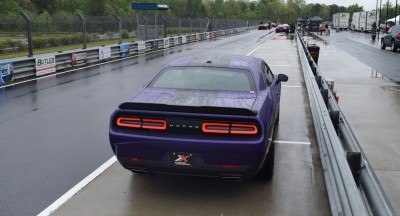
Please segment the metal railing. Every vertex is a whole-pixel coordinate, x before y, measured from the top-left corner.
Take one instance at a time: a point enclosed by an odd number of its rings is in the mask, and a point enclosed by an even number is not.
[[[335,97],[326,80],[322,77],[316,64],[310,54],[304,41],[297,31],[296,35],[299,55],[307,88],[320,154],[332,215],[397,215],[380,184],[368,160],[347,121],[343,113],[336,102]]]
[[[86,44],[94,43],[103,41],[111,43],[116,40],[126,42],[134,40],[146,40],[163,38],[167,36],[199,33],[207,31],[207,27],[211,26],[211,31],[218,30],[224,30],[243,27],[256,23],[254,20],[239,20],[196,18],[174,18],[166,17],[162,14],[155,15],[148,13],[140,13],[136,16],[94,16],[82,15],[78,13],[74,14],[70,14],[50,15],[46,13],[40,15],[26,14],[22,11],[18,14],[0,14],[0,56],[3,54],[14,53],[26,56],[32,56],[36,50],[66,46],[73,47],[68,49],[86,48]]]
[[[85,49],[86,50],[81,49],[71,50],[63,52],[53,53],[29,57],[6,60],[13,64],[13,68],[14,80],[26,79],[36,77],[36,59],[44,56],[53,55],[55,56],[56,71],[57,72],[73,68],[78,68],[78,66],[73,65],[72,59],[72,55],[75,54],[85,53],[85,60],[84,64],[80,64],[79,67],[97,63],[105,60],[99,59],[99,50],[103,47],[109,47],[111,52],[111,59],[121,58],[121,46],[125,45],[129,45],[129,52],[124,57],[137,55],[141,53],[151,52],[169,47],[172,47],[221,37],[246,32],[251,29],[255,29],[257,27],[242,27],[244,28],[239,28],[224,30],[191,34],[144,41],[145,47],[143,50],[139,50],[139,43],[143,43],[141,41],[121,44],[115,44],[108,46],[102,46]],[[168,40],[168,46],[165,45],[165,40]]]

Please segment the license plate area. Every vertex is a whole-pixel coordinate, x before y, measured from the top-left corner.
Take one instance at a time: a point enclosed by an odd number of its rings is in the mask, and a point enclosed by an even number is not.
[[[169,164],[170,166],[179,167],[195,167],[196,165],[196,159],[195,154],[191,153],[180,153],[172,152],[170,153],[169,154]]]

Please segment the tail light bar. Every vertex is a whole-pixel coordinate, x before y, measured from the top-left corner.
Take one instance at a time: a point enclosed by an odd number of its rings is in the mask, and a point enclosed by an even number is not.
[[[256,124],[250,123],[238,123],[232,122],[234,123],[213,122],[203,122],[202,125],[202,132],[204,133],[219,134],[225,134],[246,135],[254,135],[258,134],[258,128]]]
[[[167,126],[167,124],[166,120],[160,119],[152,119],[136,117],[118,117],[116,121],[116,125],[120,127],[131,128],[138,128],[152,130],[166,130]]]

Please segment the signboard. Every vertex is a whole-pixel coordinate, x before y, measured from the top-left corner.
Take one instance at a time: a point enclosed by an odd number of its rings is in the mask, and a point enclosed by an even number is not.
[[[120,46],[120,57],[124,57],[128,55],[130,51],[130,44],[123,44],[121,45]]]
[[[163,41],[163,48],[168,48],[169,46],[169,38],[164,38]]]
[[[168,5],[164,4],[152,3],[132,3],[131,6],[132,9],[135,10],[167,10],[169,9]]]
[[[182,44],[186,44],[187,42],[186,36],[182,36]]]
[[[175,46],[179,45],[179,41],[177,36],[176,35],[173,39],[174,45]]]
[[[0,84],[6,83],[7,82],[11,82],[13,79],[13,63],[11,62],[2,62],[4,63],[0,63]]]
[[[210,39],[210,33],[208,32],[206,32],[206,38],[207,40]]]
[[[144,52],[146,48],[145,41],[139,41],[137,42],[138,46],[138,52],[140,53]]]
[[[196,42],[200,41],[200,34],[198,33],[196,33],[195,38],[195,39]]]
[[[79,53],[72,53],[71,56],[71,62],[73,67],[85,65],[87,62],[87,53],[85,52],[81,52]]]
[[[100,47],[99,50],[99,60],[105,60],[111,58],[111,51],[110,47]]]
[[[215,36],[214,34],[216,33],[212,32],[211,31],[210,36],[212,40]]]
[[[56,64],[55,55],[50,55],[52,56],[47,56],[39,57],[35,59],[36,71],[36,76],[39,76],[51,73],[56,72]]]

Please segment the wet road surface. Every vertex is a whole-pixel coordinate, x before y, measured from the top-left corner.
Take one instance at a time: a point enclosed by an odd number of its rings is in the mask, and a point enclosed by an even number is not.
[[[354,57],[359,61],[363,63],[384,76],[392,81],[400,84],[400,50],[395,53],[391,52],[389,47],[385,50],[381,50],[379,46],[379,42],[377,39],[374,44],[373,41],[369,39],[371,34],[359,33],[353,33],[349,31],[343,31],[337,32],[331,31],[331,36],[319,36],[328,43],[342,49]],[[340,65],[341,61],[334,58],[330,58],[329,61],[336,64]]]
[[[373,63],[367,64],[360,60],[349,52],[347,48],[343,48],[339,43],[331,43],[327,44],[320,41],[310,40],[309,42],[318,44],[321,48],[319,62],[319,66],[324,77],[335,80],[335,90],[338,91],[339,98],[339,105],[342,109],[376,174],[398,215],[400,215],[400,138],[399,134],[400,128],[400,85],[394,83],[388,80],[382,78],[380,74],[371,73],[372,69],[375,69]],[[381,52],[398,57],[396,62],[391,62],[386,60],[381,64],[392,65],[399,64],[400,57],[399,53],[392,53],[388,50],[382,51],[376,46],[375,51],[379,56]],[[369,55],[370,51],[366,51],[364,55]],[[362,44],[359,46],[368,46]]]
[[[98,66],[72,73],[64,74],[10,87],[0,89],[0,205],[0,215],[36,215],[112,156],[112,152],[108,142],[108,131],[109,117],[117,104],[127,97],[135,90],[147,83],[161,66],[171,60],[184,55],[215,53],[246,54],[250,52],[266,40],[266,31],[253,31],[249,33],[230,37],[225,37],[220,40],[203,42],[174,48],[109,64]]]
[[[243,182],[224,182],[214,179],[160,175],[146,175],[134,174],[122,168],[118,162],[114,164],[86,187],[79,192],[52,215],[216,215],[330,215],[330,210],[314,130],[305,85],[299,64],[296,45],[294,41],[288,40],[284,34],[276,34],[274,39],[265,43],[253,53],[253,56],[265,59],[275,74],[284,73],[289,76],[289,82],[283,84],[282,89],[280,116],[280,122],[277,128],[275,158],[275,171],[273,179],[268,182],[254,179]]]

